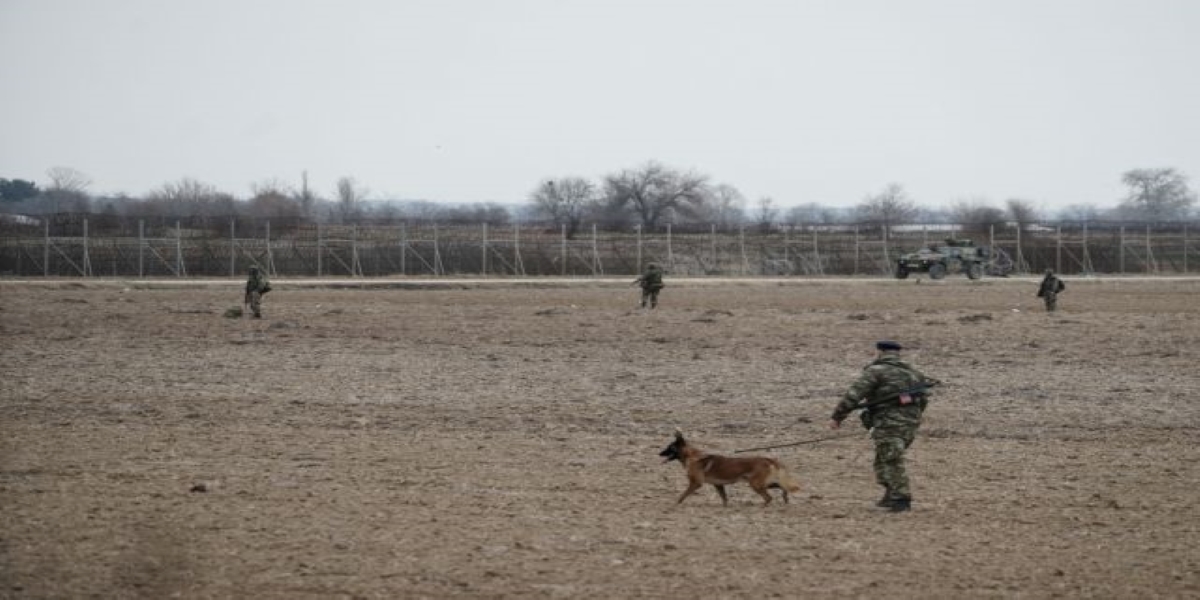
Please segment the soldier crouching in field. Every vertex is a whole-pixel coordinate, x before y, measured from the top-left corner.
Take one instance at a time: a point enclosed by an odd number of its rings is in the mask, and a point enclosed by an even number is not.
[[[249,275],[246,283],[245,290],[244,304],[248,304],[254,318],[261,318],[261,304],[262,296],[271,290],[267,276],[256,265],[249,268]]]
[[[829,426],[836,430],[855,409],[864,408],[863,423],[870,430],[875,446],[874,472],[878,483],[885,488],[884,495],[876,504],[893,512],[910,511],[912,497],[904,459],[905,451],[913,442],[928,401],[926,397],[929,388],[940,383],[935,379],[929,378],[900,358],[901,345],[893,341],[881,341],[876,344],[877,358],[863,369],[862,374],[851,386],[834,410]]]

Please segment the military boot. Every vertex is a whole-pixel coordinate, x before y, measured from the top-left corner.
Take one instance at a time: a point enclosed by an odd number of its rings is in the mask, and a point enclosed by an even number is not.
[[[891,499],[888,508],[890,512],[905,512],[911,510],[911,497],[907,496],[898,496]]]
[[[891,506],[893,497],[891,491],[885,488],[883,495],[875,504],[877,507],[884,508],[888,508]]]

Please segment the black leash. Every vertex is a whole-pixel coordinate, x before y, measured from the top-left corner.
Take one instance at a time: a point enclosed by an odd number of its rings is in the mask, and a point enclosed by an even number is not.
[[[783,444],[743,449],[732,451],[735,453],[739,453],[788,447],[810,444],[839,439],[843,439],[853,437],[861,437],[860,434],[850,433],[824,437]]]

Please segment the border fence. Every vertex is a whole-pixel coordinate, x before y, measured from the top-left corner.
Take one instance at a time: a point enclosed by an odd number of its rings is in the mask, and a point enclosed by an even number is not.
[[[1005,260],[991,274],[1026,274],[1051,269],[1064,274],[1187,274],[1200,269],[1196,223],[1065,222],[979,226],[944,224],[869,225],[851,224],[724,228],[713,225],[665,225],[650,231],[633,225],[585,224],[570,234],[565,226],[534,222],[450,224],[416,220],[384,223],[326,224],[294,219],[121,217],[91,214],[57,214],[38,219],[0,214],[0,277],[189,277],[240,276],[252,264],[262,265],[270,274],[297,277],[480,276],[627,276],[639,273],[647,262],[659,262],[673,276],[755,276],[892,275],[898,257],[946,238],[968,238]]]

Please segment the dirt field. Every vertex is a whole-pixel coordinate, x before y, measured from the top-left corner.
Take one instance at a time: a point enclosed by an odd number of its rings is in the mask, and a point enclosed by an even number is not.
[[[719,598],[1200,597],[1200,391],[1200,281],[1068,280],[1057,315],[1039,309],[1034,280],[854,281],[735,283],[669,281],[657,311],[636,310],[636,291],[617,281],[382,289],[314,288],[280,280],[261,321],[228,319],[221,314],[239,301],[238,282],[168,288],[113,281],[0,284],[0,597],[367,598]],[[710,450],[719,452],[834,435],[823,427],[837,398],[867,361],[877,338],[901,340],[914,364],[944,381],[909,457],[916,504],[910,514],[879,513],[868,440],[852,420],[843,432],[854,437],[771,451],[799,476],[805,488],[792,502],[764,508],[746,486],[733,487],[729,508],[709,488],[677,507],[683,470],[656,457],[677,426]]]

